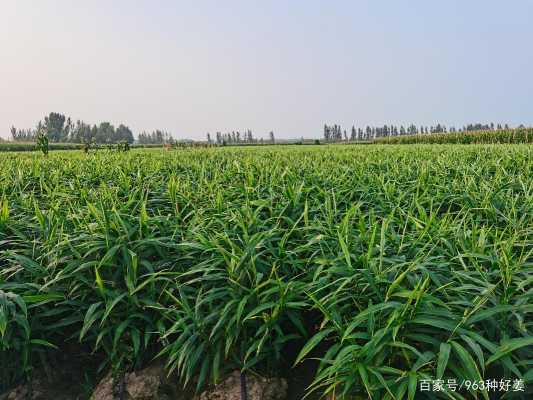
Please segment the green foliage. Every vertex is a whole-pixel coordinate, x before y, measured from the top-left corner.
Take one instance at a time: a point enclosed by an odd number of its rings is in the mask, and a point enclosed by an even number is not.
[[[98,125],[91,125],[79,120],[74,124],[71,118],[59,113],[52,112],[45,116],[44,122],[39,121],[35,130],[29,129],[17,129],[13,126],[10,131],[12,140],[16,142],[32,142],[37,140],[40,133],[45,134],[51,143],[58,143],[62,144],[69,143],[84,143],[94,141],[101,144],[110,143],[117,143],[125,141],[131,144],[134,142],[133,132],[126,126],[121,124],[116,128],[108,122],[103,122]]]
[[[0,142],[0,152],[23,152],[40,151],[37,147],[36,143],[32,142],[23,143],[21,142]],[[49,143],[49,151],[60,150],[72,150],[79,149],[83,148],[83,145],[70,143]]]
[[[41,151],[45,156],[48,156],[49,148],[49,142],[48,137],[44,132],[40,131],[37,135],[36,139],[36,143],[37,149]]]
[[[89,141],[82,144],[74,143],[49,143],[49,151],[64,150],[82,150],[87,153],[91,150],[98,150],[102,146],[94,142]],[[39,151],[36,144],[36,143],[5,142],[0,142],[0,153],[5,152],[26,152]],[[142,148],[161,148],[163,145],[142,145],[136,144],[132,145],[128,143],[127,148],[131,149]]]
[[[527,386],[532,384],[533,334],[533,210],[532,147],[524,145],[425,146],[333,146],[209,147],[171,152],[156,151],[98,152],[88,157],[80,152],[57,152],[44,159],[33,154],[4,154],[0,160],[0,325],[3,386],[19,378],[67,342],[82,342],[104,357],[104,365],[119,371],[139,367],[158,356],[185,381],[195,380],[198,387],[217,380],[229,369],[275,373],[284,365],[318,357],[321,364],[310,390],[335,394],[337,399],[371,395],[375,399],[424,398],[416,389],[422,379],[454,379],[523,378]],[[469,398],[474,396],[465,391],[441,398]],[[290,358],[288,349],[298,346],[298,359]]]
[[[87,140],[87,141],[84,142],[83,146],[83,150],[85,154],[88,154],[92,146],[91,142]]]
[[[54,348],[54,345],[43,339],[32,338],[32,331],[28,317],[28,308],[27,301],[24,297],[13,292],[7,291],[0,289],[0,360],[2,367],[0,370],[0,390],[6,389],[9,383],[15,382],[22,377],[31,373],[33,364],[36,362],[33,360],[47,348]],[[7,286],[3,288],[8,288],[9,285],[0,285],[0,286]]]
[[[14,293],[0,290],[0,357],[2,368],[0,371],[0,390],[4,386],[3,382],[9,382],[14,381],[26,372],[28,372],[30,328],[27,318],[27,308],[22,298]]]
[[[527,143],[533,143],[533,128],[515,128],[513,129],[485,130],[477,131],[469,131],[442,133],[423,134],[400,136],[391,136],[375,139],[373,143],[384,144],[501,144],[508,143],[512,144]]]
[[[126,141],[124,141],[117,144],[117,150],[123,152],[131,151],[130,150],[130,144]]]
[[[0,228],[2,228],[7,224],[9,217],[9,205],[7,200],[4,196],[0,201]]]

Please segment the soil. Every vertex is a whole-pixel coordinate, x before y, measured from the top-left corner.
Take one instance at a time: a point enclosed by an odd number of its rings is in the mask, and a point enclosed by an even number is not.
[[[71,345],[63,347],[50,362],[51,366],[45,366],[34,374],[30,381],[16,386],[6,393],[0,394],[0,400],[117,400],[116,382],[109,373],[103,377],[98,375],[98,368],[102,360],[98,355],[90,354],[87,349]],[[184,390],[180,388],[175,377],[168,378],[162,365],[155,363],[140,371],[136,371],[123,375],[124,391],[123,400],[240,400],[240,373],[236,371],[228,375],[220,385],[209,388],[199,396],[195,396],[192,390]],[[306,389],[312,382],[318,363],[313,360],[308,360],[296,366],[293,366],[300,344],[296,343],[285,353],[286,359],[278,372],[279,378],[264,378],[257,375],[247,374],[248,400],[300,400],[304,397]],[[314,393],[305,398],[311,400],[317,400],[321,397]],[[317,349],[311,357],[320,355],[321,349]]]
[[[70,346],[69,344],[56,353],[53,359],[49,360],[50,365],[46,365],[33,373],[30,381],[18,385],[6,393],[0,395],[0,400],[80,400],[87,399],[92,389],[99,363],[101,362],[101,358],[90,354],[86,349],[80,346]]]

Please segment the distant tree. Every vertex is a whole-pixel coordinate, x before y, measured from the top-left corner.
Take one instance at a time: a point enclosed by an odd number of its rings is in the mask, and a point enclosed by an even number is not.
[[[71,133],[74,127],[74,126],[70,117],[68,117],[64,126],[60,140],[62,142],[68,142],[70,138]]]
[[[134,142],[134,137],[132,131],[126,126],[122,124],[121,123],[114,133],[113,142],[117,143],[118,142],[126,143],[131,144]]]
[[[100,144],[111,143],[115,142],[116,137],[115,136],[115,129],[113,125],[111,123],[107,122],[101,122],[97,128],[97,129],[95,137],[96,142]]]
[[[275,143],[275,139],[274,132],[272,131],[270,131],[269,136],[270,137],[270,141],[271,143]]]
[[[65,130],[65,123],[66,119],[65,115],[58,113],[52,112],[47,116],[45,117],[43,126],[46,134],[49,141],[54,142],[58,142],[65,141],[68,134]]]
[[[90,125],[85,123],[82,121],[78,120],[74,126],[70,134],[70,141],[74,143],[84,143],[94,141],[92,140],[96,138],[93,136],[93,132]]]
[[[171,134],[165,131],[156,130],[151,133],[143,132],[138,135],[138,142],[141,144],[174,144],[175,141]]]
[[[35,130],[18,130],[13,127],[11,129],[11,136],[14,141],[36,141],[38,132],[42,130],[50,142],[63,142],[82,143],[94,141],[98,143],[117,143],[127,141],[130,145],[134,140],[133,132],[124,124],[120,124],[116,130],[109,122],[105,122],[92,126],[82,121],[78,120],[74,124],[71,118],[59,113],[52,112],[45,116],[44,121],[39,121]]]

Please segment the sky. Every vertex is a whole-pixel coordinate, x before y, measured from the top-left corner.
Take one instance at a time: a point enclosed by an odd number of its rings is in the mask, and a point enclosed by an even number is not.
[[[338,123],[344,127],[391,124],[443,124],[459,126],[473,121],[533,125],[533,0],[359,1],[274,0],[262,1],[93,0],[89,1],[43,0],[0,0],[0,137],[9,137],[9,127],[30,128],[52,110],[89,123],[109,121],[116,125],[124,123],[136,133],[158,129],[169,131],[177,138],[205,139],[207,132],[253,129],[254,135],[267,137],[271,129],[278,138],[321,137],[324,123]]]

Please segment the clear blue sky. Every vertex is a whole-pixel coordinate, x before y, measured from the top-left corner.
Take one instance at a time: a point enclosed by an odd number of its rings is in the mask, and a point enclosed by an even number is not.
[[[256,135],[265,135],[273,129],[277,137],[319,137],[325,122],[350,125],[415,123],[429,125],[438,122],[459,125],[469,122],[500,122],[533,124],[533,1],[524,0],[368,1],[133,1],[0,0],[0,135],[7,137],[10,125],[28,129],[51,110],[93,123],[101,121],[124,122],[136,132],[158,128],[170,131],[177,137],[204,138],[207,132],[252,129]]]

